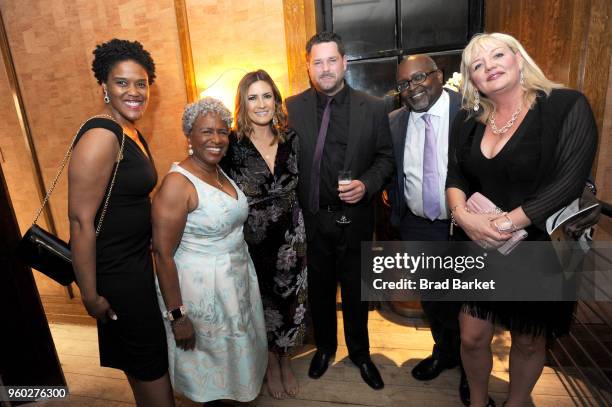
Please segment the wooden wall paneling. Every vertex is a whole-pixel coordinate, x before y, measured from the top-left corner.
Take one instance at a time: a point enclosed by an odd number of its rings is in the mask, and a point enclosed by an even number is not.
[[[33,142],[39,154],[40,167],[46,185],[51,181],[74,133],[84,119],[100,111],[103,105],[101,89],[91,72],[92,51],[95,45],[115,37],[140,41],[151,53],[156,63],[157,80],[152,87],[148,110],[138,126],[148,140],[159,175],[165,174],[171,163],[184,156],[184,138],[181,131],[181,113],[187,99],[182,72],[175,12],[173,0],[161,0],[154,2],[143,0],[72,0],[53,2],[41,0],[23,0],[18,2],[0,1],[0,11],[3,16],[26,111],[30,121]],[[24,145],[15,142],[15,110],[2,98],[0,105],[0,130],[7,129],[7,137],[0,133],[0,143],[7,158],[7,180],[20,224],[28,225],[37,206],[31,172],[27,167],[30,156]],[[61,238],[68,238],[67,205],[67,180],[63,175],[52,198],[52,212]],[[35,275],[40,295],[63,295],[63,288],[36,271]],[[7,83],[0,73],[0,88]],[[4,149],[6,139],[10,140],[11,149]]]
[[[19,85],[9,44],[1,11],[0,12],[0,38],[1,60],[5,75],[2,79],[5,79],[8,90],[5,95],[10,93],[14,108],[13,110],[8,106],[3,106],[6,110],[6,114],[10,116],[14,111],[14,115],[18,122],[19,132],[23,138],[26,149],[27,156],[31,158],[29,162],[34,175],[35,187],[38,197],[38,204],[42,203],[46,193],[46,187],[43,180],[37,153],[33,141],[27,113],[23,104],[23,99]],[[48,230],[52,233],[57,233],[55,225],[50,209],[50,205],[46,205],[43,209],[40,220],[46,222]],[[13,137],[18,137],[18,134],[14,134]],[[34,196],[29,197],[34,201]]]
[[[598,153],[597,168],[596,166],[597,174],[596,180],[599,189],[598,194],[598,198],[607,202],[612,202],[612,144],[609,140],[612,134],[612,79],[612,63],[608,64],[608,83],[602,131],[600,137],[608,140],[608,142],[601,141]],[[597,229],[596,236],[597,240],[612,240],[612,219],[607,217],[602,217]],[[612,62],[612,57],[608,60]]]
[[[590,15],[588,21],[588,28],[583,50],[584,54],[583,61],[584,69],[585,73],[583,82],[580,88],[586,95],[590,102],[602,137],[606,137],[606,142],[612,142],[612,135],[602,133],[607,89],[607,85],[610,80],[609,73],[609,67],[612,43],[612,24],[610,24],[610,15],[612,7],[610,0],[591,0]]]
[[[177,24],[179,44],[180,45],[182,65],[188,103],[192,103],[198,100],[198,94],[195,76],[190,35],[186,5],[184,0],[174,0]]]
[[[590,12],[590,1],[573,1],[573,17],[571,27],[567,27],[571,33],[571,37],[575,46],[567,46],[571,50],[570,63],[570,70],[566,84],[575,89],[582,89],[584,81],[585,71],[584,59],[582,58],[588,37],[589,16]]]
[[[229,0],[186,0],[192,51],[198,91],[222,100],[230,110],[233,110],[236,91],[239,80],[248,72],[258,69],[265,69],[273,79],[284,97],[288,95],[289,89],[285,35],[285,27],[283,19],[283,4],[277,0],[252,0],[241,2]]]
[[[308,88],[310,84],[306,66],[305,47],[306,43],[310,37],[316,33],[316,16],[314,0],[283,0],[284,19],[285,27],[285,38],[287,50],[287,58],[289,81],[289,95],[296,94]]]
[[[59,2],[49,2],[42,0],[25,0],[17,2],[0,2],[0,8],[3,14],[27,113],[30,120],[34,142],[39,153],[43,176],[47,184],[52,178],[73,134],[84,119],[100,111],[103,105],[101,88],[94,79],[91,69],[92,51],[96,45],[114,37],[140,41],[151,53],[156,63],[157,79],[152,87],[148,111],[138,125],[143,134],[149,139],[158,172],[164,175],[172,162],[183,156],[183,147],[180,120],[186,96],[181,64],[175,10],[173,0],[163,0],[152,2],[145,0],[132,0],[128,2],[121,0],[74,0]],[[60,237],[68,238],[67,207],[67,180],[63,176],[52,199],[54,217]]]
[[[2,154],[0,165],[4,173],[6,184],[11,191],[11,199],[14,207],[18,209],[15,214],[21,234],[25,233],[32,223],[33,218],[41,203],[45,193],[45,189],[26,112],[24,106],[11,55],[3,21],[1,21],[0,31],[2,52],[0,54],[0,94],[10,96],[0,98],[0,147]],[[36,271],[33,275],[39,292],[45,295],[57,296],[61,298],[72,297],[72,289],[64,287],[48,277]],[[46,207],[38,222],[42,228],[54,232],[55,228],[52,222],[50,207]]]

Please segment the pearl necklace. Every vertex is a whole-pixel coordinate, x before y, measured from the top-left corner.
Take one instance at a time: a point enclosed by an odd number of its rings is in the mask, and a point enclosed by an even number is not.
[[[493,134],[498,135],[506,133],[513,125],[515,122],[522,109],[522,106],[519,107],[512,115],[510,119],[504,126],[498,129],[496,125],[495,120],[496,109],[494,108],[489,121]]]

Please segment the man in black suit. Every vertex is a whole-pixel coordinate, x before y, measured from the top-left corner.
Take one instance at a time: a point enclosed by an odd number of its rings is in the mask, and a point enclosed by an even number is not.
[[[458,93],[443,89],[443,74],[428,55],[415,55],[404,58],[398,67],[397,84],[403,106],[389,114],[396,166],[396,176],[388,189],[392,207],[391,222],[399,231],[403,241],[445,241],[449,239],[449,219],[445,196],[445,185],[448,156],[448,140],[453,121],[461,106],[461,97]],[[426,381],[434,379],[444,370],[460,365],[460,339],[458,321],[459,304],[452,302],[423,302],[422,307],[430,323],[434,344],[432,355],[418,363],[412,370],[412,374],[416,379]],[[462,401],[469,400],[469,389],[463,368],[460,393]]]
[[[350,358],[359,368],[364,381],[374,389],[381,389],[385,385],[376,367],[370,359],[367,322],[368,318],[368,302],[361,301],[360,252],[361,241],[371,241],[374,224],[374,198],[390,178],[394,168],[388,119],[383,101],[351,88],[344,81],[347,62],[341,38],[335,33],[323,32],[311,37],[306,46],[308,69],[312,87],[305,91],[286,100],[290,127],[296,131],[300,139],[299,180],[298,193],[304,216],[308,244],[307,248],[309,297],[317,349],[309,369],[309,377],[318,378],[324,374],[337,349],[336,290],[340,281],[345,336]],[[352,181],[347,185],[338,186],[338,172],[342,170],[351,170]],[[350,220],[350,224],[344,225],[337,222],[343,214]]]

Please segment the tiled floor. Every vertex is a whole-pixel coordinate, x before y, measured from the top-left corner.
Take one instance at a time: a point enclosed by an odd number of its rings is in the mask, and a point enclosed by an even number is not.
[[[460,374],[457,369],[443,372],[436,380],[429,382],[418,382],[410,376],[410,370],[418,361],[429,355],[433,343],[429,330],[420,319],[403,319],[383,310],[370,312],[370,342],[373,361],[379,366],[386,385],[382,391],[374,391],[362,382],[358,371],[348,359],[343,334],[339,332],[339,347],[335,362],[320,380],[308,379],[306,372],[314,349],[307,347],[294,358],[294,366],[302,389],[296,399],[274,400],[268,396],[265,384],[255,405],[265,407],[285,406],[290,407],[374,406],[431,407],[460,406],[457,389]],[[96,330],[95,326],[52,324],[51,328],[57,349],[70,390],[70,397],[65,400],[38,402],[36,406],[102,406],[106,407],[135,405],[127,380],[120,371],[99,367]],[[569,382],[555,369],[546,367],[533,392],[533,403],[537,406],[598,406],[597,401],[583,394],[589,394],[578,379],[572,377]],[[494,339],[493,348],[494,355],[493,372],[490,382],[491,394],[499,404],[504,400],[508,385],[508,353],[510,341],[507,333],[499,332]],[[183,398],[176,398],[179,406],[190,407],[199,405]]]

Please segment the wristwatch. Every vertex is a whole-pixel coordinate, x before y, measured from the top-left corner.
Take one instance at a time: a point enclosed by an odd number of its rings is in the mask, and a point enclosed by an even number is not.
[[[176,320],[186,315],[186,309],[184,305],[181,305],[180,307],[170,310],[165,313],[165,317],[171,322]]]

